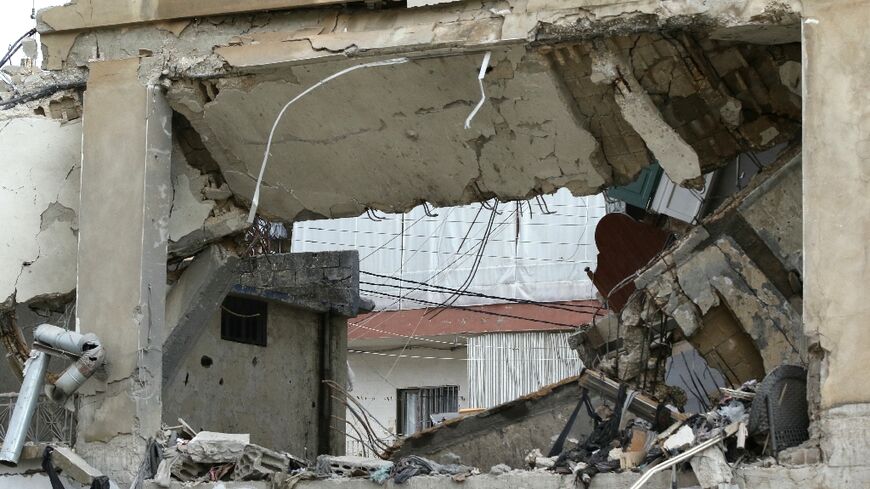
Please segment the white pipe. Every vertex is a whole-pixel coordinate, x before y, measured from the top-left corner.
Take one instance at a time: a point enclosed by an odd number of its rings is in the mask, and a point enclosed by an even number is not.
[[[42,388],[49,358],[46,354],[33,350],[31,356],[25,364],[23,381],[5,437],[0,455],[0,463],[13,467],[17,466],[38,401]]]
[[[38,326],[34,332],[34,341],[44,344],[53,348],[59,349],[77,356],[81,355],[89,349],[99,345],[99,341],[93,333],[84,335],[49,324],[43,324]]]
[[[692,457],[696,454],[708,448],[725,439],[725,433],[720,433],[719,435],[690,449],[683,453],[656,466],[643,474],[641,478],[632,485],[630,489],[640,489],[653,475]]]
[[[98,346],[86,351],[78,360],[67,368],[52,385],[46,386],[46,393],[51,400],[58,403],[62,403],[86,381],[103,363],[105,359],[105,352],[102,346]]]

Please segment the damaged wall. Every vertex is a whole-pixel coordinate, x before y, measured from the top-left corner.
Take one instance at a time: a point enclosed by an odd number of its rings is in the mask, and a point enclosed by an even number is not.
[[[776,165],[690,232],[656,261],[640,272],[634,283],[667,315],[675,320],[682,332],[708,360],[733,382],[741,382],[755,378],[781,364],[807,365],[809,360],[801,316],[800,282],[793,265],[799,265],[802,222],[799,206],[795,205],[801,194],[801,159],[796,148],[785,151]],[[763,365],[758,365],[754,352],[743,352],[740,346],[753,344],[760,354]],[[639,312],[623,311],[623,319]],[[744,333],[752,339],[745,342]]]
[[[215,312],[198,339],[187,345],[178,373],[170,383],[164,386],[163,421],[173,425],[180,416],[195,429],[237,433],[250,433],[252,443],[278,450],[285,450],[299,457],[314,457],[317,449],[320,381],[319,370],[320,353],[318,349],[321,314],[270,302],[267,311],[267,347],[221,340],[221,309]],[[343,360],[337,359],[338,367],[345,368]],[[338,323],[333,328],[346,328],[346,324]]]
[[[520,198],[564,186],[581,195],[630,180],[649,160],[648,148],[661,160],[675,181],[686,181],[734,156],[736,149],[769,145],[796,132],[800,103],[792,82],[780,80],[781,64],[798,62],[798,49],[770,45],[796,41],[798,2],[741,1],[664,4],[658,1],[581,3],[515,2],[505,8],[456,3],[421,9],[392,8],[375,10],[321,8],[186,20],[178,11],[149,2],[135,15],[108,8],[86,21],[74,13],[87,4],[48,10],[40,15],[48,67],[74,69],[94,58],[111,59],[144,53],[140,77],[151,82],[161,77],[169,86],[173,107],[184,114],[209,147],[235,195],[248,202],[268,129],[283,100],[348,64],[346,57],[444,52],[458,55],[354,73],[325,87],[293,108],[279,131],[263,189],[262,213],[281,220],[358,215],[368,206],[398,212],[425,200],[442,205],[464,203],[495,195],[505,199]],[[620,35],[612,45],[625,62],[619,76],[588,76],[588,60],[581,59],[592,46],[589,38]],[[469,132],[459,126],[479,96],[475,81],[481,51],[501,44],[485,80],[489,99]],[[228,13],[202,4],[189,6],[201,16]],[[721,39],[763,42],[766,46],[739,46]],[[545,48],[543,55],[524,47],[530,41]],[[367,97],[356,97],[348,87],[365,87]],[[634,36],[629,33],[665,29],[668,33]],[[671,35],[671,28],[703,32]],[[259,10],[262,6],[240,5],[239,9]]]
[[[32,115],[20,111],[16,114],[0,118],[0,144],[4,149],[5,168],[0,186],[0,215],[5,223],[0,245],[4,251],[0,255],[0,303],[11,308],[13,295],[17,302],[58,299],[74,291],[76,284],[76,264],[75,255],[77,243],[82,127],[80,119],[68,122]]]

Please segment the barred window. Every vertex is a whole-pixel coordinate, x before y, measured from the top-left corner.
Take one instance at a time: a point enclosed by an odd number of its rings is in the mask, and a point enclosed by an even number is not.
[[[221,338],[225,340],[267,347],[267,332],[266,328],[268,307],[266,302],[253,299],[231,296],[227,296],[223,302],[221,310]]]
[[[397,389],[397,430],[399,435],[408,435],[432,426],[441,420],[433,420],[433,417],[443,413],[458,413],[459,395],[459,387],[454,385]]]

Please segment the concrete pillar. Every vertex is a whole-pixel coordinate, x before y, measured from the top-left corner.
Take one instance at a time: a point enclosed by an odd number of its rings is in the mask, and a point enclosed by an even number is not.
[[[870,4],[865,0],[804,0],[803,38],[804,166],[804,314],[805,328],[810,338],[816,338],[822,354],[819,423],[824,455],[829,467],[842,468],[870,465],[870,374],[867,359],[870,354],[870,335],[866,332],[870,321],[870,301],[867,296],[870,273],[870,105]]]
[[[76,324],[79,332],[93,332],[99,336],[107,353],[107,368],[102,378],[91,379],[81,390],[76,447],[81,456],[115,481],[124,484],[132,479],[144,455],[147,439],[159,431],[161,419],[161,351],[165,310],[166,281],[167,225],[171,200],[170,162],[171,140],[171,111],[160,88],[141,84],[138,78],[139,59],[92,63],[84,100],[83,150],[79,228]]]

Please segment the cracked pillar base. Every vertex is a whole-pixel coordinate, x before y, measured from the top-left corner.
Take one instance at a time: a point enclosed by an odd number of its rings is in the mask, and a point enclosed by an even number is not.
[[[118,483],[123,484],[132,480],[145,453],[147,439],[159,431],[161,419],[161,381],[163,325],[165,319],[167,226],[171,196],[170,166],[171,136],[171,112],[159,87],[141,85],[138,77],[139,59],[91,63],[84,103],[83,151],[79,241],[77,260],[78,287],[76,310],[78,331],[97,333],[107,352],[106,376],[90,380],[80,391],[76,449],[86,460]]]

